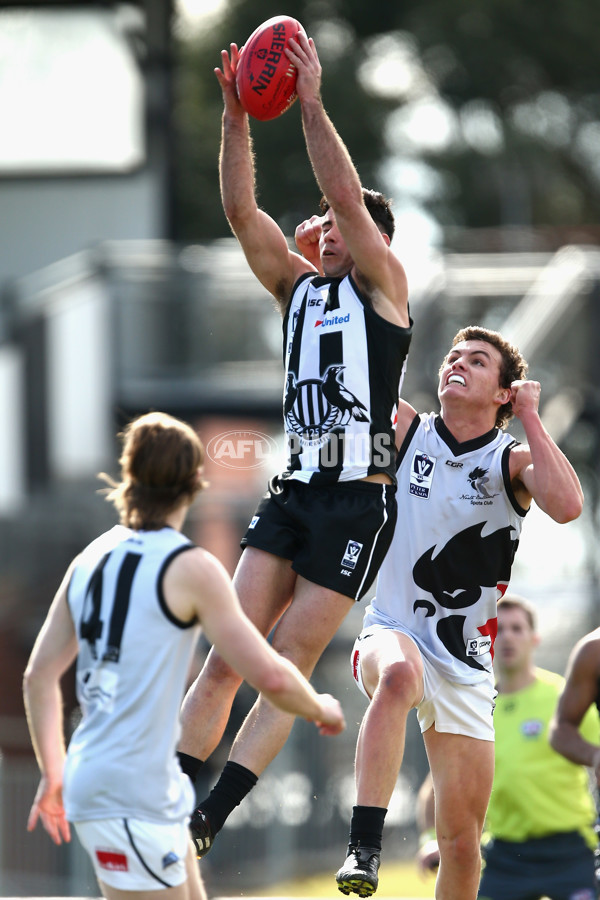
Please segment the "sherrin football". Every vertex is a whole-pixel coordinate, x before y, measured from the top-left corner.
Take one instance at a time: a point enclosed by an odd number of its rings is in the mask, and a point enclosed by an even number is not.
[[[241,105],[253,117],[261,121],[273,119],[285,112],[292,105],[296,98],[296,68],[290,61],[284,51],[290,37],[295,37],[300,31],[304,32],[302,25],[296,19],[286,16],[277,16],[269,19],[260,25],[250,36],[241,51],[236,72],[236,86]]]

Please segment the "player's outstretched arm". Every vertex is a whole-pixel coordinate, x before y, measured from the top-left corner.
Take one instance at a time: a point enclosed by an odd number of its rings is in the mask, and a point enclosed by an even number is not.
[[[291,38],[285,52],[298,71],[296,86],[301,109],[303,126],[308,154],[319,186],[335,214],[336,221],[357,270],[359,281],[370,288],[371,298],[378,313],[404,328],[409,326],[408,301],[408,288],[405,270],[397,256],[391,250],[389,236],[383,235],[375,224],[364,203],[360,178],[348,151],[323,105],[321,95],[321,66],[314,42],[300,31],[295,38]]]
[[[77,641],[73,623],[66,600],[66,589],[70,576],[69,569],[54,599],[45,622],[36,641],[25,671],[23,684],[24,700],[31,739],[41,775],[41,780],[28,818],[27,829],[33,831],[39,819],[56,845],[70,840],[70,829],[65,814],[62,798],[62,785],[65,750],[63,726],[63,702],[60,679],[77,656]]]
[[[224,211],[233,232],[240,243],[250,267],[257,278],[283,307],[289,300],[294,283],[303,272],[315,271],[313,266],[299,255],[290,251],[285,236],[275,221],[257,205],[255,193],[255,174],[254,159],[248,115],[240,104],[235,87],[235,74],[239,59],[237,44],[230,44],[230,52],[222,51],[222,67],[214,70],[222,90],[224,105],[219,166],[221,194]]]
[[[183,620],[189,620],[194,613],[202,625],[206,637],[226,663],[276,706],[284,711],[314,721],[322,734],[333,735],[340,733],[346,725],[340,703],[329,694],[317,694],[310,684],[291,662],[278,654],[267,642],[243,612],[231,581],[222,565],[209,552],[196,548],[178,556],[167,570],[164,587],[168,605]]]
[[[528,507],[532,497],[540,508],[559,523],[566,523],[575,519],[581,514],[583,503],[583,492],[577,475],[571,464],[544,427],[538,412],[540,385],[534,381],[521,381],[511,384],[511,400],[514,414],[521,420],[525,431],[528,446],[517,447],[511,453],[511,476],[517,497],[524,507]]]

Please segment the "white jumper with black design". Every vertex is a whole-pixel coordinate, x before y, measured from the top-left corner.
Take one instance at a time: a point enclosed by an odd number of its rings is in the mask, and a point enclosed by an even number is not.
[[[396,628],[412,637],[422,653],[450,682],[472,684],[488,679],[492,670],[493,644],[497,631],[497,600],[506,592],[526,510],[516,500],[509,477],[509,453],[516,442],[510,434],[494,429],[478,438],[459,444],[439,416],[433,413],[416,416],[398,454],[398,519],[392,543],[379,573],[375,599],[366,609],[363,628],[377,623]]]

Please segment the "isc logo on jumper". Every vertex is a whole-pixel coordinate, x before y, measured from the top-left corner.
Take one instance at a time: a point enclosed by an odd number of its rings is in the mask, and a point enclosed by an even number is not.
[[[356,541],[349,540],[344,555],[341,562],[342,566],[349,569],[355,569],[363,544]]]
[[[414,454],[411,465],[409,485],[409,493],[427,499],[430,493],[434,471],[436,463],[436,459],[417,449]]]

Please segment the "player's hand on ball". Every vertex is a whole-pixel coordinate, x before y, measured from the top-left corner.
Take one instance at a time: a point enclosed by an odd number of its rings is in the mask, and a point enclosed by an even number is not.
[[[239,101],[236,85],[236,72],[240,54],[236,43],[231,43],[229,53],[226,49],[221,51],[222,69],[215,68],[214,72],[221,87],[225,105],[228,110],[234,109],[240,111],[244,110]]]
[[[320,98],[322,69],[314,42],[312,38],[308,38],[305,33],[299,32],[296,36],[291,37],[285,52],[289,59],[295,66],[297,70],[296,89],[298,97],[301,103],[314,98]]]

